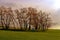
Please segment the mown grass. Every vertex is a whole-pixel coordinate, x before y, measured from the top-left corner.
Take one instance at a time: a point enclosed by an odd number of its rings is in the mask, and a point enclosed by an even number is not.
[[[49,30],[46,32],[28,32],[16,31],[8,31],[0,30],[0,40],[60,40],[60,30]]]

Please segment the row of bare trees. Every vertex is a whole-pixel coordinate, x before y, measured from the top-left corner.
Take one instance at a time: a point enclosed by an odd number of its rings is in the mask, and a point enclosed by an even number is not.
[[[32,30],[41,31],[39,30],[43,31],[47,30],[51,25],[51,19],[50,14],[42,11],[41,10],[39,11],[35,8],[30,7],[26,8],[22,8],[18,10],[19,9],[13,10],[11,9],[13,8],[8,8],[3,6],[1,7],[0,8],[0,25],[2,28],[3,29],[8,29],[12,26],[11,25],[13,25],[15,30],[17,26],[20,31],[21,30]],[[12,23],[13,24],[11,24],[11,23]],[[15,25],[15,23],[16,23],[16,24]],[[18,26],[19,26],[20,27],[18,27]],[[12,28],[11,27],[11,29],[12,29]]]

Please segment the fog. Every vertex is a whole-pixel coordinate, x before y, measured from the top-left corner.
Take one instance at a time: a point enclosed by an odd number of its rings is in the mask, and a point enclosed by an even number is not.
[[[0,6],[6,6],[14,8],[13,9],[25,7],[31,7],[29,6],[36,8],[40,10],[44,10],[43,11],[51,13],[51,16],[54,23],[55,21],[56,25],[54,25],[50,28],[56,29],[60,29],[60,0],[0,0]]]

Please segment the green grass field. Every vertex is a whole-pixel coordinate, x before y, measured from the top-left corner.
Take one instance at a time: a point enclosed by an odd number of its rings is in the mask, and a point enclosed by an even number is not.
[[[60,40],[60,30],[50,30],[46,32],[25,32],[13,31],[6,31],[0,30],[0,40]]]

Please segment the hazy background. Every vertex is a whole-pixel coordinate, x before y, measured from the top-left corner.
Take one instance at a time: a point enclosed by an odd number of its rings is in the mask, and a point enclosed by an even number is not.
[[[2,5],[6,6],[14,8],[13,9],[25,7],[31,7],[31,6],[38,9],[48,12],[50,12],[52,17],[52,20],[56,23],[58,23],[56,25],[51,27],[51,28],[56,29],[60,29],[60,0],[0,0],[0,6],[4,6]]]

